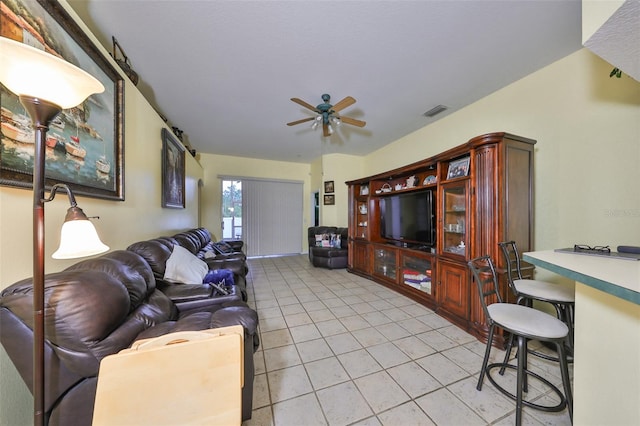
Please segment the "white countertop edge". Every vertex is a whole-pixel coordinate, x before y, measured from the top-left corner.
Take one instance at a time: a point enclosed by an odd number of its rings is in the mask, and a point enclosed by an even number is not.
[[[640,305],[640,262],[610,258],[601,258],[593,256],[585,256],[568,253],[550,251],[543,251],[524,253],[522,259],[535,265],[620,298]]]

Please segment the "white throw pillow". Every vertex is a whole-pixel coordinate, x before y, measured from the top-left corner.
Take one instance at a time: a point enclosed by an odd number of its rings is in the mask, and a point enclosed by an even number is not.
[[[201,284],[208,270],[207,264],[189,251],[181,246],[175,245],[171,254],[166,263],[164,279],[171,282],[190,284]]]

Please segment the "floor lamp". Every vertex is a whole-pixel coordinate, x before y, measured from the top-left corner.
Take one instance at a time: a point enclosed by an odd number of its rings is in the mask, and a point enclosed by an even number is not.
[[[33,264],[34,358],[33,371],[34,425],[45,425],[45,387],[44,350],[45,346],[44,319],[44,203],[52,200],[58,190],[63,189],[67,191],[71,205],[62,228],[60,248],[53,254],[53,258],[70,258],[87,256],[107,251],[109,248],[101,242],[92,224],[76,204],[72,192],[66,185],[58,184],[52,187],[49,198],[45,199],[45,148],[46,136],[51,122],[61,110],[73,107],[79,104],[92,94],[104,92],[104,86],[96,79],[84,71],[64,60],[43,51],[4,37],[0,37],[0,82],[9,90],[19,96],[20,101],[30,115],[35,132],[33,167]],[[80,248],[75,247],[69,238],[80,243]],[[73,229],[78,227],[82,228],[77,234]]]

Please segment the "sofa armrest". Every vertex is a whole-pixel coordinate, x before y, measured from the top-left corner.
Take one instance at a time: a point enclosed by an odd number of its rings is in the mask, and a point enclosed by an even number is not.
[[[232,294],[224,296],[217,296],[209,298],[189,300],[181,302],[177,302],[176,306],[181,316],[187,315],[193,312],[209,311],[214,307],[229,304],[229,303],[241,301],[240,293],[234,286]]]
[[[231,246],[235,253],[236,252],[242,252],[243,247],[244,243],[242,240],[225,240],[225,242]]]
[[[245,260],[239,258],[225,257],[217,257],[215,258],[204,259],[205,263],[207,263],[209,270],[224,269],[229,269],[235,274],[245,277],[248,271]]]

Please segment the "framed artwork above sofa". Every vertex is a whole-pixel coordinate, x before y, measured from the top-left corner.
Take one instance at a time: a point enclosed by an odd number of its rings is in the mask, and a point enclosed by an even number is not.
[[[63,59],[84,70],[99,80],[105,88],[105,92],[92,95],[80,105],[64,110],[52,121],[47,136],[46,170],[45,175],[47,187],[59,182],[67,183],[76,195],[124,201],[124,79],[57,0],[1,0],[2,12],[2,35],[11,39],[48,52]],[[4,185],[31,189],[33,180],[34,130],[17,96],[0,85],[0,101],[2,108],[2,137],[0,141],[0,185]]]
[[[185,208],[185,148],[171,133],[167,128],[162,128],[162,207],[169,208]]]

